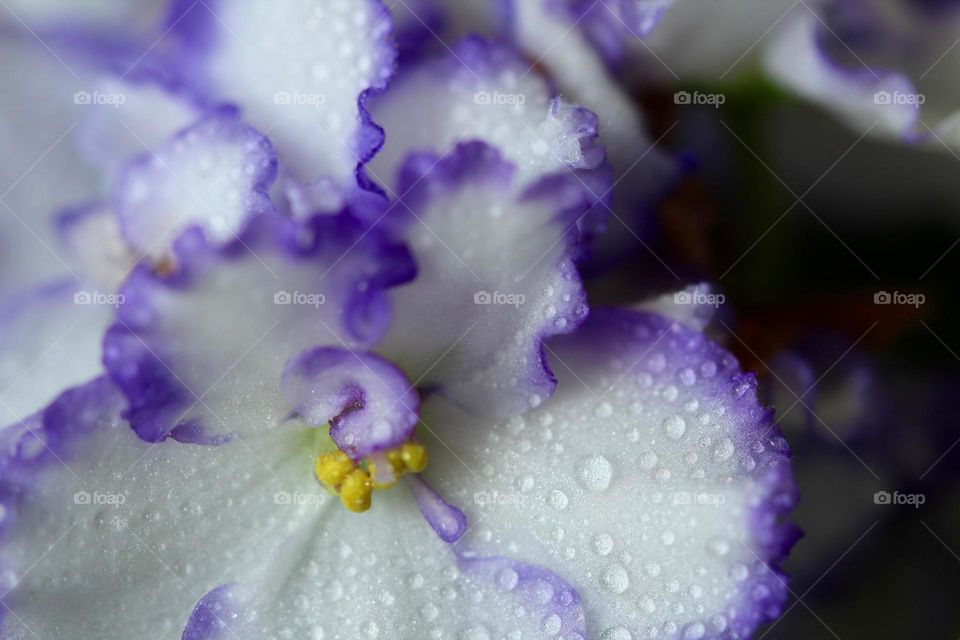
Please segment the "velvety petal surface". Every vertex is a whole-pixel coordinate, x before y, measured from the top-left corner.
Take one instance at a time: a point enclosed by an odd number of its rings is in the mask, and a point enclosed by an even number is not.
[[[370,119],[364,105],[366,92],[384,87],[393,70],[396,51],[390,39],[392,20],[379,0],[315,0],[282,5],[260,0],[239,4],[231,2],[177,3],[169,21],[183,45],[176,51],[173,74],[212,103],[227,102],[239,105],[252,125],[267,135],[277,148],[282,164],[297,181],[310,183],[322,178],[331,178],[344,189],[352,185],[355,167],[369,159],[382,140],[382,133]]]
[[[296,637],[350,640],[357,638],[498,637],[555,638],[559,618],[582,630],[583,614],[577,593],[551,570],[504,558],[464,558],[434,534],[404,485],[380,494],[369,512],[358,516],[345,510],[316,484],[311,468],[321,432],[292,423],[282,432],[252,434],[219,447],[189,445],[170,440],[152,444],[139,439],[120,416],[126,400],[105,378],[64,394],[24,431],[4,431],[0,493],[5,517],[0,534],[0,567],[4,582],[3,636],[50,640],[67,636],[113,640],[148,637],[196,640]],[[41,438],[46,447],[29,444]]]
[[[223,244],[235,240],[251,216],[275,211],[267,192],[276,176],[276,157],[270,142],[242,120],[235,109],[223,108],[212,113],[166,142],[158,149],[141,155],[124,170],[115,188],[113,200],[125,238],[134,249],[158,260],[169,256],[173,242],[185,228],[200,227],[213,244]]]
[[[324,345],[351,347],[371,344],[385,332],[390,316],[390,304],[382,289],[411,278],[412,269],[406,249],[388,243],[346,215],[318,217],[305,226],[275,215],[257,216],[238,240],[221,249],[210,244],[199,230],[188,231],[175,245],[176,272],[165,277],[140,266],[121,291],[127,299],[105,340],[105,360],[109,373],[130,399],[129,417],[137,434],[153,442],[169,435],[188,441],[220,441],[233,433],[269,429],[284,421],[290,410],[278,387],[285,362],[308,348]]]
[[[786,445],[769,412],[757,402],[754,376],[742,373],[734,357],[676,320],[641,312],[596,309],[578,333],[550,340],[550,360],[559,377],[558,393],[528,414],[492,424],[473,419],[442,398],[430,398],[422,408],[423,423],[432,425],[438,440],[457,455],[438,459],[424,475],[465,511],[472,527],[456,546],[463,552],[489,556],[496,549],[522,560],[550,568],[580,592],[587,621],[586,637],[746,638],[760,624],[779,615],[788,590],[779,564],[795,538],[794,530],[780,520],[796,501]]]
[[[496,415],[520,414],[549,396],[556,385],[542,355],[541,340],[547,336],[572,331],[586,314],[585,298],[572,259],[577,243],[576,222],[590,203],[579,182],[567,174],[546,179],[526,190],[517,184],[515,168],[490,147],[478,142],[460,145],[443,158],[430,154],[415,155],[407,161],[401,181],[402,202],[389,213],[399,222],[418,268],[417,279],[394,292],[395,320],[379,352],[402,367],[417,387],[445,394],[473,410]]]
[[[597,143],[597,122],[593,114],[564,101],[518,52],[506,46],[474,37],[460,42],[450,51],[402,70],[386,92],[371,101],[371,113],[386,131],[385,145],[368,165],[368,173],[398,196],[399,168],[411,151],[432,151],[443,155],[460,141],[480,140],[499,149],[505,158],[517,167],[517,179],[520,184],[529,184],[538,178],[564,169],[577,170],[595,170],[603,160],[603,152]]]

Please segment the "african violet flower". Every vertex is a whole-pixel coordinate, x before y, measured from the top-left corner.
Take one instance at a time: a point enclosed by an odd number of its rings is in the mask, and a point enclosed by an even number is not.
[[[11,425],[0,432],[0,564],[3,637],[355,638],[380,637],[744,638],[779,613],[787,589],[779,565],[796,536],[783,517],[796,500],[786,443],[735,358],[704,336],[704,308],[662,298],[646,311],[588,307],[577,267],[616,199],[595,115],[560,98],[514,47],[471,37],[433,58],[407,58],[389,89],[395,55],[389,16],[375,0],[316,0],[295,5],[174,2],[159,41],[138,59],[128,47],[75,34],[77,57],[113,76],[98,81],[132,96],[113,113],[95,109],[82,126],[81,148],[109,185],[106,194],[62,214],[58,228],[76,279],[11,300],[3,319],[4,376],[35,379],[34,393],[9,409]],[[32,366],[53,339],[59,364]],[[68,305],[94,287],[109,303]]]

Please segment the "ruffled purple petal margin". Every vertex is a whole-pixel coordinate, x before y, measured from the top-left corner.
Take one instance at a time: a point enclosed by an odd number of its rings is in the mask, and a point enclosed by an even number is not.
[[[336,216],[318,216],[303,224],[273,214],[254,217],[238,239],[222,247],[211,246],[199,229],[191,228],[173,245],[177,271],[166,276],[158,275],[142,265],[134,271],[122,289],[126,304],[118,310],[116,323],[109,328],[104,339],[104,363],[110,376],[128,398],[130,406],[125,416],[142,439],[153,443],[170,437],[182,442],[213,445],[225,442],[224,436],[207,437],[202,424],[182,418],[184,412],[198,400],[175,374],[167,362],[163,340],[153,328],[158,312],[151,303],[152,290],[158,286],[186,290],[213,262],[239,259],[249,252],[283,252],[293,260],[309,261],[319,259],[333,263],[346,252],[365,250],[378,268],[374,274],[354,274],[367,282],[365,287],[345,286],[346,298],[342,303],[343,329],[359,343],[368,345],[377,341],[389,327],[391,305],[383,290],[411,279],[415,270],[407,248],[385,241],[376,231],[370,231],[346,211]],[[325,271],[318,269],[318,281]]]
[[[319,427],[329,422],[331,437],[338,447],[356,462],[373,453],[398,446],[409,439],[418,421],[419,396],[404,374],[394,365],[374,353],[364,352],[359,353],[338,348],[322,347],[307,351],[290,360],[284,370],[280,385],[284,396],[294,409],[311,426]]]
[[[472,577],[494,586],[501,591],[510,593],[525,610],[537,616],[545,634],[569,640],[586,640],[586,619],[580,595],[573,587],[556,574],[542,567],[528,564],[505,557],[478,557],[469,551],[458,554],[458,562],[462,570]]]

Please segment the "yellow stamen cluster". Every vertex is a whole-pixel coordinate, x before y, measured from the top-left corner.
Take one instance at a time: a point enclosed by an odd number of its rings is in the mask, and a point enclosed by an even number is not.
[[[428,458],[425,446],[419,443],[407,442],[401,446],[384,452],[383,457],[390,466],[392,473],[392,480],[388,482],[375,482],[374,478],[378,476],[375,462],[371,460],[361,461],[366,468],[356,463],[341,451],[324,454],[315,459],[315,473],[319,481],[340,496],[341,501],[346,508],[354,512],[364,512],[371,507],[373,489],[384,489],[394,485],[405,473],[420,473],[426,468]]]

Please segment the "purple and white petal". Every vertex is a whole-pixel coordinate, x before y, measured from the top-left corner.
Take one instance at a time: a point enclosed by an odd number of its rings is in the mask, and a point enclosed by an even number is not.
[[[551,570],[503,558],[461,558],[453,547],[436,537],[419,513],[410,493],[400,486],[376,501],[372,509],[361,516],[343,511],[327,510],[318,527],[307,535],[294,536],[274,553],[258,581],[243,584],[244,593],[254,593],[252,600],[233,608],[216,601],[227,622],[226,626],[240,640],[268,637],[287,631],[292,637],[441,638],[585,638],[572,633],[583,631],[583,610],[575,590]]]
[[[306,423],[316,427],[330,425],[330,436],[340,449],[357,462],[375,452],[394,448],[409,440],[418,421],[419,396],[402,371],[376,354],[365,352],[355,352],[333,347],[319,347],[298,355],[285,365],[280,385],[281,391],[294,410]]]
[[[190,446],[172,440],[152,445],[138,438],[121,416],[127,399],[103,377],[66,393],[29,424],[29,430],[13,428],[2,431],[0,495],[5,514],[0,531],[0,573],[3,577],[3,637],[53,638],[64,636],[117,640],[164,635],[178,638],[190,619],[195,630],[204,614],[194,609],[201,596],[223,584],[256,578],[255,572],[269,569],[271,553],[297,533],[315,532],[326,511],[341,508],[318,487],[312,473],[311,449],[316,441],[313,429],[295,429],[217,447]],[[206,613],[219,609],[207,598]],[[311,501],[292,499],[307,494]]]
[[[563,622],[583,617],[576,592],[550,569],[502,558],[463,558],[431,530],[405,486],[384,492],[362,516],[348,512],[316,484],[311,468],[317,445],[316,430],[292,427],[277,433],[262,433],[218,447],[192,446],[170,440],[154,444],[140,440],[121,417],[126,398],[104,378],[65,394],[30,423],[31,433],[3,431],[0,492],[5,517],[0,533],[0,574],[3,578],[3,636],[60,637],[66,628],[73,637],[118,640],[159,635],[196,640],[252,640],[267,637],[394,637],[403,638],[450,637],[551,637],[559,615]],[[45,446],[22,446],[22,439],[41,440]]]
[[[616,66],[622,63],[630,41],[647,37],[654,29],[667,11],[673,4],[675,0],[606,0],[602,2],[590,0],[540,0],[547,9],[565,18],[580,31],[605,59],[612,65]]]
[[[894,101],[894,96],[916,96],[917,91],[908,77],[889,69],[847,66],[832,58],[823,39],[835,37],[825,31],[820,18],[810,12],[798,12],[767,49],[764,61],[767,72],[787,88],[812,101],[826,106],[859,132],[876,128],[876,132],[897,138],[911,137],[916,133],[921,115],[919,105]]]
[[[233,434],[275,428],[291,412],[278,387],[285,362],[308,348],[324,345],[348,348],[368,346],[383,335],[391,318],[390,303],[383,289],[410,279],[414,270],[405,249],[389,243],[345,213],[338,216],[321,216],[304,225],[278,216],[257,216],[236,242],[222,248],[214,247],[198,229],[189,230],[175,243],[174,256],[179,269],[166,277],[140,266],[122,289],[126,301],[105,339],[105,361],[109,373],[130,399],[129,417],[137,434],[153,442],[170,436],[187,441],[219,442]]]
[[[198,120],[204,113],[188,96],[177,94],[150,83],[129,81],[108,76],[98,80],[90,95],[90,104],[78,126],[77,144],[86,159],[101,169],[111,182],[135,157],[150,152],[159,151],[170,138]]]
[[[393,71],[396,53],[391,39],[391,18],[379,0],[340,2],[313,0],[282,6],[263,0],[239,4],[220,0],[204,3],[178,2],[169,19],[173,31],[173,76],[211,104],[230,103],[240,106],[246,119],[272,139],[289,179],[307,184],[326,177],[345,190],[355,186],[354,170],[370,158],[383,141],[382,131],[372,122],[365,108],[366,94],[383,88]]]
[[[506,548],[519,560],[550,568],[580,593],[587,621],[586,637],[644,637],[653,636],[713,638],[747,637],[758,625],[779,615],[788,590],[779,564],[795,539],[795,530],[781,521],[796,501],[787,447],[769,412],[757,402],[755,377],[742,373],[734,357],[700,334],[671,319],[635,311],[602,309],[594,311],[579,332],[550,340],[550,358],[560,380],[556,395],[531,412],[493,425],[471,417],[441,397],[429,398],[421,409],[425,424],[445,425],[441,437],[457,457],[435,459],[423,475],[476,524],[458,543],[458,549],[489,557]],[[480,487],[468,469],[484,470]]]
[[[502,416],[522,413],[550,396],[556,383],[543,358],[541,340],[547,336],[572,331],[586,315],[585,297],[572,259],[577,243],[576,222],[590,204],[581,184],[568,174],[548,178],[521,192],[514,168],[493,149],[479,142],[459,145],[443,158],[428,154],[412,156],[405,165],[399,189],[406,194],[400,205],[391,212],[412,252],[419,273],[415,281],[394,291],[395,320],[378,351],[401,366],[418,388],[442,393],[474,411]]]
[[[443,155],[460,141],[480,140],[499,149],[506,160],[516,165],[518,184],[528,185],[540,177],[563,170],[594,170],[603,162],[603,151],[597,142],[597,120],[590,112],[569,104],[559,97],[542,76],[530,71],[529,63],[510,47],[474,37],[462,41],[440,57],[429,59],[401,71],[388,90],[370,102],[371,113],[386,131],[386,143],[367,167],[368,173],[398,197],[399,170],[408,154],[414,151],[431,151]],[[609,187],[608,183],[597,194],[598,199]]]
[[[646,300],[633,307],[638,310],[663,316],[679,322],[686,327],[699,331],[705,330],[711,323],[719,308],[725,301],[725,296],[715,291],[715,287],[709,283],[703,282],[690,285],[679,291],[663,294]]]
[[[676,160],[660,149],[650,135],[643,115],[617,78],[611,75],[603,58],[595,49],[585,34],[572,27],[569,17],[541,2],[520,2],[515,5],[516,19],[514,38],[518,46],[526,55],[544,67],[558,86],[563,95],[590,110],[598,118],[600,138],[613,171],[613,183],[617,187],[610,193],[600,192],[601,200],[611,200],[603,209],[617,213],[606,235],[600,237],[594,251],[598,255],[619,257],[635,245],[636,230],[642,223],[642,213],[656,204],[670,191],[678,178],[680,169]]]
[[[267,193],[276,176],[276,156],[269,141],[242,120],[234,108],[222,108],[211,113],[158,148],[140,156],[124,169],[114,189],[113,204],[119,216],[124,237],[134,249],[159,261],[169,256],[174,241],[187,227],[200,227],[214,246],[235,241],[250,217],[275,211]]]

